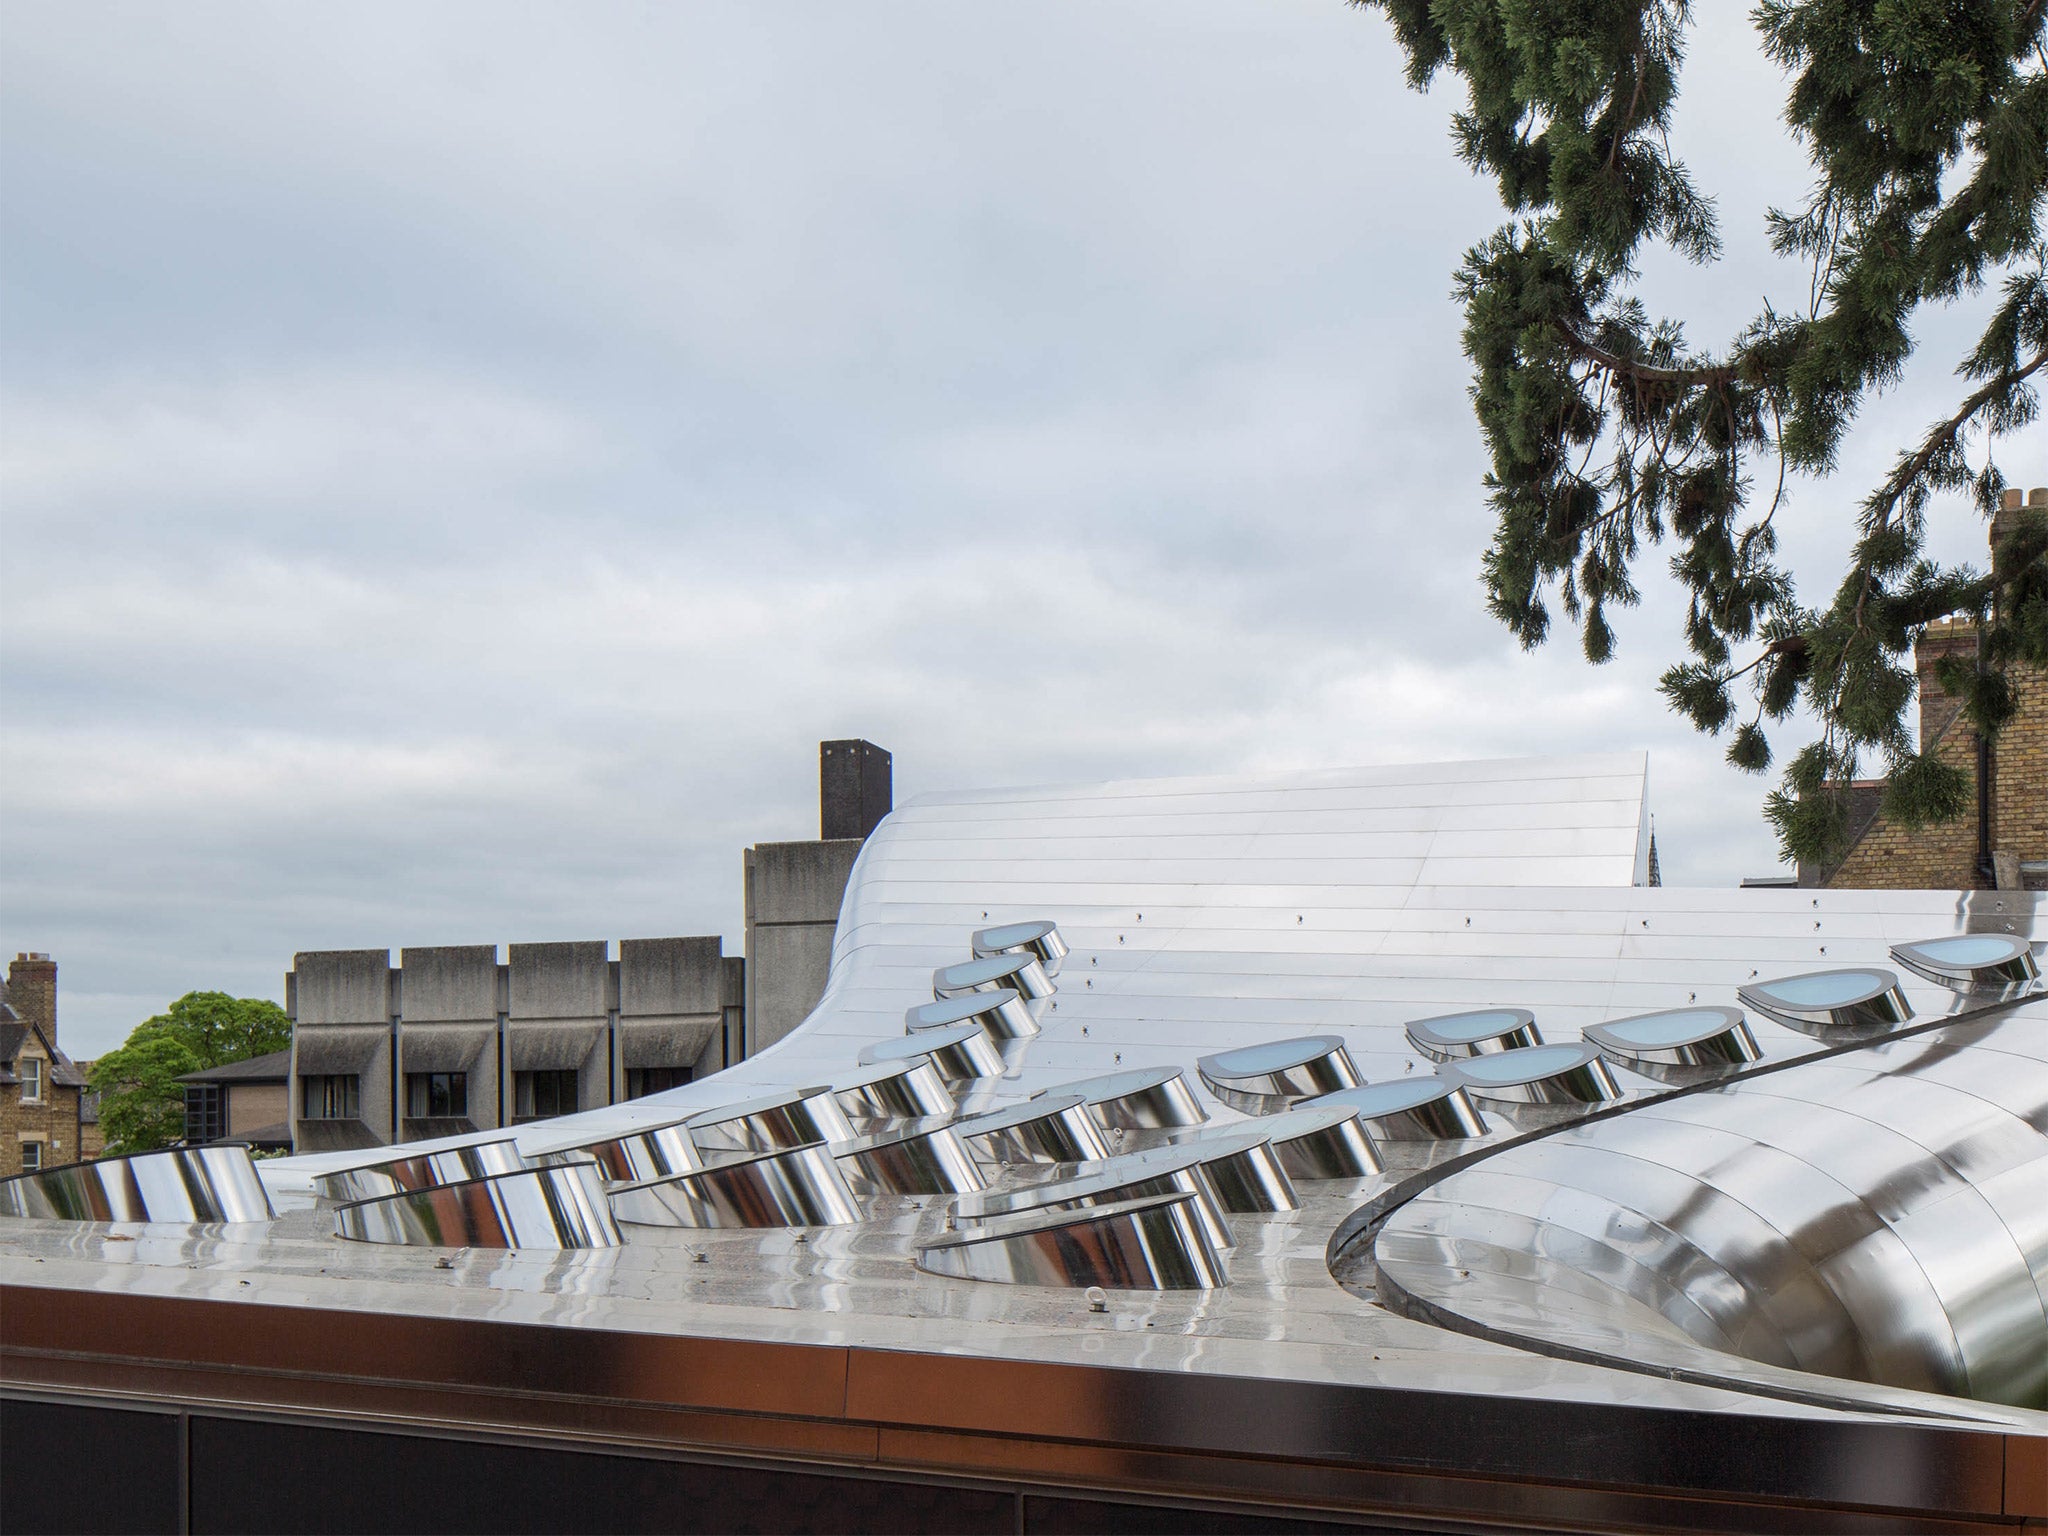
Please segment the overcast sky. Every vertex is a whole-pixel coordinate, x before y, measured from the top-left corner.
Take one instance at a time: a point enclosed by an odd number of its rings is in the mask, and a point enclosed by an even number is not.
[[[860,734],[893,750],[898,798],[933,788],[1647,747],[1666,881],[1723,885],[1775,865],[1755,781],[1665,712],[1652,684],[1678,641],[1668,583],[1621,624],[1622,658],[1597,672],[1567,642],[1525,657],[1485,615],[1476,571],[1490,528],[1450,273],[1501,214],[1448,147],[1451,89],[1409,93],[1385,21],[1330,0],[1048,4],[116,6],[10,0],[0,61],[0,432],[4,432],[2,947],[58,958],[67,1049],[90,1057],[188,988],[274,996],[296,949],[720,932],[739,950],[741,847],[816,834],[816,742]],[[1651,286],[1709,341],[1803,280],[1763,252],[1761,209],[1799,197],[1804,164],[1775,126],[1782,87],[1734,6],[1714,6],[1695,47],[1676,145],[1721,205],[1730,259],[1706,277],[1657,262]],[[1946,408],[1959,326],[1930,321],[1930,360],[1867,414],[1837,485],[1798,485],[1786,532],[1811,597],[1831,586],[1852,506],[1905,432]],[[1983,524],[1957,505],[1936,529],[1946,557],[1975,556]],[[2001,456],[2015,481],[2042,482],[2039,447]]]

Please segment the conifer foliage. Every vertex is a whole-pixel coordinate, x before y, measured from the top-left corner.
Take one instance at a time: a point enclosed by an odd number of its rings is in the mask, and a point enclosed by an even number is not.
[[[1636,293],[1636,261],[1659,243],[1702,265],[1718,258],[1716,214],[1668,146],[1693,8],[1683,0],[1353,0],[1390,19],[1417,89],[1450,69],[1467,87],[1452,129],[1462,159],[1494,179],[1512,221],[1469,252],[1456,280],[1498,527],[1483,566],[1491,610],[1527,648],[1542,644],[1560,607],[1596,664],[1613,654],[1609,609],[1639,600],[1631,572],[1649,545],[1671,544],[1671,567],[1689,595],[1683,660],[1664,673],[1661,692],[1703,732],[1729,735],[1728,761],[1755,773],[1772,765],[1771,727],[1805,711],[1821,734],[1791,759],[1766,807],[1788,856],[1827,863],[1844,851],[1848,782],[1881,767],[1888,810],[1911,825],[1954,817],[1969,804],[1969,776],[1916,746],[1906,723],[1915,688],[1911,642],[1930,620],[1965,613],[1983,624],[1983,663],[1944,674],[1978,729],[1993,736],[2014,710],[2006,671],[2016,658],[2048,665],[2048,524],[2032,517],[2000,542],[1988,570],[1938,567],[1923,555],[1925,523],[1936,498],[1971,498],[1988,517],[2003,486],[1990,445],[2036,421],[2038,380],[2048,369],[2048,252],[2040,225],[2048,181],[2048,0],[1764,0],[1750,13],[1762,47],[1790,80],[1783,116],[1816,173],[1805,206],[1767,215],[1773,249],[1806,270],[1807,302],[1790,313],[1769,306],[1718,349],[1696,349],[1676,319],[1650,314]],[[1861,404],[1903,374],[1917,310],[1981,294],[1992,308],[1979,340],[1959,363],[1953,410],[1901,448],[1889,473],[1861,497],[1849,566],[1826,606],[1804,606],[1779,560],[1775,528],[1789,472],[1828,477]]]

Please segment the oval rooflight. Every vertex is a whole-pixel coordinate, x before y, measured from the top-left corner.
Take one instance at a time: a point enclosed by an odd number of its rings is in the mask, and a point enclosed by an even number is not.
[[[1376,1142],[1478,1139],[1487,1134],[1486,1122],[1460,1086],[1434,1074],[1362,1084],[1318,1099],[1303,1107],[1339,1106],[1352,1108]]]
[[[1052,996],[1056,988],[1035,956],[1028,953],[1007,953],[968,960],[940,968],[933,972],[932,987],[935,998],[943,999],[973,992],[1008,988],[1018,993],[1028,1002],[1035,1003]]]
[[[1510,1105],[1580,1105],[1612,1102],[1623,1094],[1597,1047],[1587,1043],[1539,1045],[1446,1064],[1441,1074],[1479,1099]]]
[[[1001,1164],[1092,1162],[1110,1157],[1110,1151],[1082,1095],[1075,1092],[1025,1100],[958,1122],[955,1129],[970,1148]]]
[[[1542,1037],[1529,1010],[1517,1008],[1491,1008],[1444,1015],[1413,1021],[1406,1025],[1406,1037],[1416,1050],[1433,1061],[1444,1062],[1543,1044]]]
[[[339,1206],[335,1212],[335,1235],[348,1240],[385,1244],[448,1247],[558,1250],[613,1248],[624,1243],[607,1201],[601,1170],[595,1162],[583,1161],[534,1167],[392,1193]]]
[[[1654,1078],[1696,1073],[1702,1070],[1724,1070],[1761,1060],[1761,1053],[1740,1009],[1716,1006],[1667,1010],[1613,1020],[1585,1028],[1585,1038],[1597,1046],[1609,1060]]]
[[[1236,1240],[1224,1213],[1223,1199],[1209,1177],[1204,1153],[1190,1147],[1161,1148],[1149,1154],[1125,1154],[1089,1167],[1068,1178],[961,1196],[955,1207],[961,1220],[980,1221],[1050,1206],[1075,1207],[1101,1205],[1149,1195],[1183,1192],[1195,1196],[1194,1215],[1218,1251],[1230,1248]]]
[[[1358,1179],[1381,1172],[1382,1162],[1371,1137],[1354,1107],[1325,1101],[1261,1118],[1255,1130],[1269,1140],[1282,1166],[1293,1180]],[[1202,1138],[1230,1132],[1232,1127],[1202,1132]]]
[[[830,1086],[813,1086],[702,1111],[685,1122],[690,1136],[700,1149],[761,1151],[817,1143],[852,1140],[854,1133]]]
[[[1204,1123],[1209,1118],[1179,1067],[1164,1067],[1132,1069],[1059,1085],[1032,1096],[1073,1093],[1081,1095],[1100,1125],[1111,1130],[1171,1129]]]
[[[617,1219],[634,1224],[697,1228],[811,1227],[850,1224],[862,1220],[861,1210],[830,1151],[821,1142],[752,1154],[664,1178],[615,1187],[609,1193]]]
[[[532,1152],[529,1157],[536,1165],[595,1160],[604,1178],[614,1182],[632,1182],[668,1176],[702,1165],[702,1159],[687,1129],[687,1116],[647,1124],[622,1132],[616,1129],[570,1142],[552,1144]]]
[[[1926,979],[1958,990],[2000,990],[2037,980],[2042,973],[2028,941],[2012,934],[1959,934],[1936,939],[1898,944],[1889,951],[1894,960]]]
[[[1914,1015],[1894,973],[1877,968],[1856,968],[1807,973],[1744,986],[1737,994],[1742,1003],[1789,1027],[1811,1035],[1845,1032],[1864,1034],[1884,1032],[1909,1022]]]
[[[1036,957],[1048,977],[1057,977],[1070,948],[1060,935],[1056,924],[1048,920],[1004,924],[982,929],[971,935],[972,953],[978,958],[1026,951]]]
[[[1037,1034],[1041,1028],[1021,994],[1008,986],[942,998],[910,1008],[904,1017],[909,1034],[971,1022],[978,1024],[994,1040],[1022,1038]]]
[[[509,1135],[495,1139],[377,1160],[313,1176],[312,1182],[317,1194],[337,1202],[373,1199],[398,1192],[472,1180],[492,1174],[514,1172],[528,1166],[514,1139]]]
[[[1263,1127],[1251,1131],[1241,1127],[1233,1131],[1215,1131],[1174,1145],[1126,1155],[1137,1166],[1175,1159],[1183,1154],[1195,1155],[1228,1213],[1261,1213],[1297,1210],[1298,1198],[1286,1171]]]
[[[922,1052],[910,1058],[877,1063],[862,1071],[834,1082],[833,1093],[849,1118],[867,1121],[943,1117],[955,1114],[956,1100],[930,1057]]]
[[[967,1023],[941,1028],[936,1028],[871,1044],[860,1051],[859,1063],[866,1066],[927,1056],[949,1088],[955,1091],[976,1080],[1001,1076],[1006,1068],[999,1050],[980,1024]]]
[[[832,1148],[843,1172],[852,1172],[884,1193],[907,1195],[959,1194],[985,1188],[979,1169],[951,1125],[942,1123],[901,1128],[856,1139]]]
[[[1196,1196],[1182,1190],[1090,1208],[1036,1210],[948,1233],[918,1246],[915,1261],[922,1270],[952,1277],[1031,1285],[1151,1290],[1214,1289],[1228,1284],[1223,1262],[1190,1209]]]
[[[1360,1079],[1341,1036],[1319,1035],[1256,1044],[1204,1056],[1196,1063],[1203,1082],[1228,1106],[1253,1115],[1281,1111],[1299,1101],[1358,1084]]]

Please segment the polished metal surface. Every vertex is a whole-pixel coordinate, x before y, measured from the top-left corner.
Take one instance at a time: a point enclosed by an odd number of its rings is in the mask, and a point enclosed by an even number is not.
[[[1201,1057],[1196,1065],[1203,1083],[1226,1105],[1249,1114],[1273,1114],[1301,1101],[1358,1084],[1361,1080],[1341,1036],[1315,1035],[1252,1045]]]
[[[461,1248],[560,1250],[613,1248],[623,1241],[606,1201],[602,1170],[591,1160],[527,1168],[456,1182],[430,1185],[337,1206],[333,1214],[337,1237],[368,1243]]]
[[[1225,1212],[1238,1214],[1281,1212],[1298,1210],[1299,1202],[1291,1180],[1265,1129],[1261,1126],[1250,1130],[1240,1127],[1233,1133],[1216,1132],[1161,1148],[1129,1154],[1133,1165],[1172,1164],[1185,1155],[1195,1155]]]
[[[834,1146],[832,1152],[856,1189],[865,1185],[883,1193],[906,1195],[956,1194],[980,1190],[986,1186],[977,1165],[953,1127],[946,1123],[929,1123],[877,1133]]]
[[[1332,1106],[1352,1108],[1375,1142],[1421,1142],[1476,1139],[1487,1135],[1487,1124],[1461,1086],[1435,1074],[1365,1084],[1311,1101],[1307,1108]]]
[[[1033,1098],[957,1122],[956,1131],[971,1150],[998,1164],[1079,1163],[1103,1160],[1112,1154],[1082,1095],[1071,1093]]]
[[[915,1259],[920,1268],[939,1275],[1033,1286],[1099,1287],[1108,1290],[1159,1290],[1214,1289],[1228,1284],[1226,1269],[1192,1209],[1194,1195],[1183,1191],[1078,1209],[1053,1208],[997,1218],[920,1244]]]
[[[1375,1145],[1356,1109],[1348,1105],[1322,1102],[1262,1117],[1254,1129],[1269,1141],[1282,1167],[1293,1180],[1361,1179],[1382,1172],[1382,1162]],[[1199,1136],[1227,1136],[1244,1130],[1242,1125],[1228,1125],[1202,1131]]]
[[[701,1166],[703,1161],[685,1123],[687,1116],[649,1123],[625,1134],[609,1133],[595,1137],[584,1136],[564,1143],[549,1142],[526,1148],[527,1160],[537,1165],[587,1161],[595,1161],[606,1181],[633,1182],[664,1177]]]
[[[969,1023],[978,1024],[993,1040],[1025,1039],[1040,1032],[1040,1025],[1022,996],[1011,987],[973,991],[912,1006],[905,1014],[906,1031],[913,1034]]]
[[[514,1137],[504,1136],[489,1140],[480,1140],[352,1165],[316,1175],[312,1183],[318,1196],[337,1202],[359,1201],[516,1171],[528,1166]]]
[[[1588,1026],[1584,1037],[1610,1061],[1656,1080],[1683,1083],[1736,1070],[1762,1059],[1762,1055],[1740,1009],[1719,1006],[1663,1010]]]
[[[1204,1228],[1211,1246],[1220,1251],[1233,1247],[1236,1241],[1222,1196],[1208,1171],[1212,1161],[1199,1146],[1180,1146],[1122,1155],[1090,1166],[1069,1177],[962,1196],[954,1208],[961,1221],[984,1221],[1035,1209],[1092,1207],[1155,1194],[1181,1192],[1194,1197],[1194,1217]]]
[[[244,1145],[215,1144],[119,1156],[60,1166],[0,1179],[0,1216],[35,1217],[71,1221],[248,1223],[272,1220],[275,1213]]]
[[[862,1220],[862,1212],[833,1155],[822,1142],[722,1159],[690,1172],[613,1188],[610,1192],[613,1211],[621,1222],[658,1226],[706,1228],[822,1227],[854,1224]]]
[[[1033,1006],[1051,997],[1057,989],[1033,952],[1014,952],[981,957],[937,968],[932,975],[932,991],[935,999],[953,998],[976,992],[1012,990]]]
[[[1531,1012],[1520,1008],[1488,1008],[1432,1017],[1407,1023],[1406,1038],[1420,1053],[1434,1062],[1446,1062],[1544,1043]]]
[[[1581,1043],[1541,1045],[1469,1058],[1440,1066],[1439,1075],[1463,1088],[1469,1096],[1502,1105],[1595,1105],[1620,1099],[1622,1092],[1596,1045]]]
[[[1052,920],[1039,920],[1005,924],[976,931],[970,940],[973,956],[980,958],[1001,954],[1027,952],[1037,958],[1048,977],[1057,977],[1070,950]]]
[[[2042,972],[2028,940],[2009,933],[1971,933],[1893,945],[1889,952],[1894,960],[1925,979],[1961,990],[2004,993],[2038,980]]]
[[[1380,1279],[1432,1315],[1545,1346],[1589,1350],[1648,1368],[1778,1384],[1777,1372],[1802,1372],[2048,1409],[2048,1004],[2015,1013],[1873,1044],[1684,1096],[1673,1096],[1496,1151],[1417,1196],[1386,1219],[1373,1250]]]
[[[956,1093],[982,1079],[1001,1077],[1007,1069],[1000,1049],[979,1024],[967,1023],[881,1040],[862,1049],[859,1059],[863,1066],[927,1058],[948,1087]]]
[[[1912,1020],[1914,1012],[1894,973],[1875,967],[1811,972],[1751,984],[1738,990],[1740,1002],[1791,1028],[1823,1038],[1858,1037],[1886,1033]]]
[[[830,1143],[851,1140],[855,1133],[830,1086],[807,1086],[790,1092],[754,1099],[698,1113],[686,1122],[686,1129],[697,1147],[705,1151],[763,1151],[802,1146],[821,1141]]]
[[[300,1210],[236,1246],[188,1235],[108,1247],[95,1231],[13,1222],[0,1262],[8,1282],[299,1306],[312,1297],[344,1308],[594,1332],[639,1342],[813,1347],[836,1360],[835,1401],[850,1404],[862,1355],[904,1372],[1014,1367],[1031,1386],[987,1403],[935,1395],[928,1427],[960,1444],[1010,1448],[1038,1403],[1036,1369],[1097,1361],[1107,1383],[1043,1409],[1049,1422],[1079,1415],[1121,1456],[1147,1422],[1172,1424],[1155,1443],[1168,1454],[1216,1420],[1208,1388],[1235,1384],[1255,1406],[1216,1432],[1275,1456],[1273,1477],[1293,1477],[1347,1425],[1416,1426],[1407,1447],[1433,1469],[1413,1485],[1487,1487],[1492,1454],[1466,1461],[1459,1437],[1429,1438],[1430,1412],[1450,1393],[1475,1404],[1555,1405],[1573,1426],[1595,1404],[1628,1409],[1604,1444],[1658,1445],[1637,1430],[1677,1414],[1833,1427],[1877,1415],[2040,1429],[2038,1415],[1748,1361],[1704,1387],[1683,1378],[1700,1344],[1623,1368],[1606,1344],[1637,1339],[1585,1293],[1592,1274],[1563,1273],[1520,1294],[1527,1317],[1578,1334],[1579,1354],[1387,1307],[1326,1246],[1349,1221],[1492,1149],[1551,1144],[1507,1113],[1479,1118],[1408,1042],[1405,1023],[1512,1002],[1536,1011],[1552,1041],[1576,1041],[1589,1024],[1692,1006],[1732,1006],[1741,985],[1818,968],[1889,965],[1889,946],[1948,933],[2041,931],[2042,897],[2006,892],[1705,891],[1646,886],[1648,833],[1641,757],[1587,757],[940,794],[898,808],[862,846],[842,907],[826,995],[799,1030],[732,1070],[645,1100],[520,1130],[521,1142],[623,1130],[650,1112],[688,1113],[821,1082],[847,1088],[854,1059],[875,1048],[917,1058],[928,1042],[905,1038],[905,1013],[983,927],[1053,917],[1071,948],[1036,1035],[998,1044],[1004,1072],[960,1079],[969,1116],[1105,1075],[1179,1072],[1199,1113],[1198,1059],[1269,1039],[1338,1034],[1373,1094],[1412,1082],[1471,1119],[1460,1140],[1382,1143],[1391,1171],[1374,1187],[1301,1182],[1298,1210],[1242,1217],[1229,1290],[1160,1293],[1096,1314],[1076,1291],[984,1286],[911,1270],[917,1244],[937,1235],[953,1201],[876,1195],[838,1229],[636,1229],[626,1248],[591,1255],[483,1255],[442,1270],[415,1250],[338,1245],[323,1230],[279,1236]],[[1848,1490],[1864,1505],[1890,1464],[1848,1467],[1829,1445],[1797,1458],[1787,1488]],[[1579,1505],[1496,1502],[1475,1522],[1419,1493],[1410,1523],[1575,1525]],[[1838,1045],[1751,1011],[1752,1034],[1767,1073]],[[261,1165],[282,1210],[338,1159],[300,1156]],[[1929,1021],[1982,1004],[1900,967],[1909,1001]],[[1624,1123],[1683,1099],[1638,1095],[1574,1125]],[[653,1354],[607,1346],[589,1353],[639,1383]],[[1660,1144],[1631,1177],[1706,1166]],[[1195,1129],[1133,1126],[1121,1148]],[[1665,1473],[1609,1467],[1605,1477],[1657,1486]],[[1000,1172],[1006,1187],[1044,1173],[1016,1164]]]
[[[956,1112],[956,1099],[928,1055],[921,1053],[909,1059],[883,1062],[833,1081],[833,1090],[843,1112],[853,1121],[867,1123],[950,1117]]]
[[[1179,1067],[1158,1067],[1127,1070],[1058,1085],[1033,1096],[1078,1094],[1101,1126],[1111,1132],[1176,1129],[1204,1123],[1209,1118]]]

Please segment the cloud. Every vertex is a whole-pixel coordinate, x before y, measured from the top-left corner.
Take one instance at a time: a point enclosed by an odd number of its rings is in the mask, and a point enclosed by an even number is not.
[[[1614,667],[1588,670],[1568,642],[1523,656],[1483,613],[1476,567],[1490,529],[1449,274],[1503,215],[1449,149],[1450,87],[1409,93],[1383,20],[1334,3],[1088,3],[1003,10],[938,4],[789,12],[755,6],[33,6],[10,15],[0,162],[9,184],[0,430],[7,601],[0,626],[6,934],[64,965],[68,1045],[91,1055],[188,987],[272,994],[297,948],[718,932],[738,947],[741,847],[815,831],[815,742],[857,733],[894,749],[899,790],[1648,745],[1667,875],[1722,884],[1772,863],[1757,781],[1732,776],[1653,696],[1678,610],[1654,570]],[[1723,201],[1732,255],[1723,275],[1650,267],[1659,291],[1726,331],[1784,276],[1761,251],[1759,211],[1805,179],[1774,124],[1776,79],[1738,24],[1704,17],[1680,144]],[[1803,487],[1787,536],[1823,563],[1841,540],[1836,503]],[[1853,468],[1881,463],[1884,433],[1934,411],[1940,380],[1901,388]]]

